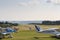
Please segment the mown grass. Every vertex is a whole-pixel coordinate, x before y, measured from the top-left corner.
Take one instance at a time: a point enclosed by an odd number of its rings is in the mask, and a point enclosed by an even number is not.
[[[52,36],[52,34],[44,34],[44,33],[39,33],[34,30],[25,30],[27,28],[28,29],[28,26],[26,25],[26,26],[24,25],[25,27],[22,26],[19,26],[20,29],[19,32],[11,34],[14,36],[13,38],[8,38],[7,37],[3,39],[0,40],[60,40],[60,39],[57,39],[57,38],[52,38],[51,36]],[[45,25],[41,25],[42,26],[42,28],[45,28]],[[53,26],[53,27],[60,27],[60,26]],[[21,30],[21,27],[24,28]],[[51,25],[49,26],[50,27]],[[30,25],[29,26],[30,27]],[[27,27],[26,26],[27,26]],[[32,26],[31,26],[32,27]],[[47,27],[46,27],[47,28]],[[34,28],[33,29],[34,29]]]
[[[38,33],[34,31],[21,31],[17,33],[13,33],[14,38],[13,36],[13,38],[5,38],[1,40],[60,40],[60,39],[52,38],[50,37],[53,35],[48,34]]]

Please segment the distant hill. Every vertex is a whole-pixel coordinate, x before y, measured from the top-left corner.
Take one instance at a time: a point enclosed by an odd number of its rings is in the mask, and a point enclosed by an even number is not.
[[[11,21],[11,23],[13,23],[24,24],[35,23],[42,23],[42,21]]]

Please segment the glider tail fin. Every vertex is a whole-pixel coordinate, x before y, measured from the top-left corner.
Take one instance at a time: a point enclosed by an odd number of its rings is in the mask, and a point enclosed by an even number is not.
[[[43,31],[42,30],[42,28],[37,25],[35,25],[36,30],[39,32]]]

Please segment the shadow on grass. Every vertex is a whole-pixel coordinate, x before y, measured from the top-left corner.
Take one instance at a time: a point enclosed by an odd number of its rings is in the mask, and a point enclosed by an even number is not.
[[[51,38],[55,38],[60,40],[60,37],[52,36],[51,37]]]
[[[42,40],[46,38],[51,38],[49,37],[33,37],[33,39],[38,40]]]
[[[2,40],[2,38],[0,38],[0,40]]]
[[[36,40],[41,39],[42,40],[46,39],[51,40],[60,40],[60,38],[55,37],[57,36],[52,36],[50,37],[32,37]]]
[[[34,37],[32,38],[39,39],[39,37],[38,37]]]

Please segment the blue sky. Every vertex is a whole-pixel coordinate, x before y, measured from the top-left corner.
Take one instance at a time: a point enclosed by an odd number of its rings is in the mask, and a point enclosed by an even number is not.
[[[24,20],[22,21],[27,20],[60,20],[60,1],[58,0],[59,1],[55,0],[0,0],[0,20],[2,20],[13,21],[14,20],[21,21]]]

